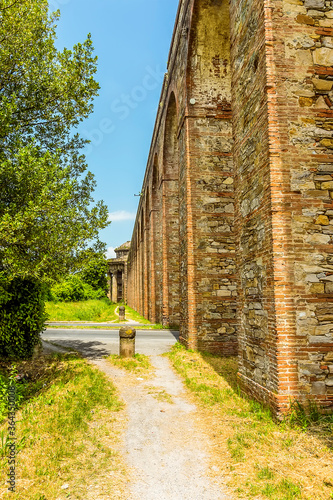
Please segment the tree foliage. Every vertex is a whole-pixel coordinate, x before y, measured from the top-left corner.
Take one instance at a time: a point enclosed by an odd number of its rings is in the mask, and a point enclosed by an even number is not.
[[[80,276],[84,282],[91,286],[95,290],[103,289],[102,290],[106,291],[107,287],[107,280],[106,273],[107,275],[108,266],[107,261],[104,255],[96,255],[95,257],[91,258],[87,264],[83,268],[80,272]]]
[[[102,202],[94,203],[92,195],[95,185],[94,177],[87,170],[85,158],[81,151],[86,142],[74,130],[91,112],[93,98],[98,95],[99,86],[95,79],[97,60],[93,53],[92,41],[89,35],[84,43],[78,43],[71,49],[57,50],[55,46],[55,32],[58,13],[49,16],[47,0],[0,0],[0,306],[0,356],[26,357],[31,355],[45,321],[43,295],[43,282],[58,279],[79,268],[95,253],[103,251],[104,246],[98,239],[99,230],[108,225],[107,207]]]
[[[47,0],[1,0],[0,5],[0,273],[7,278],[55,279],[82,265],[90,254],[91,241],[95,242],[93,246],[101,252],[102,246],[98,239],[98,232],[107,225],[107,208],[101,201],[93,205],[92,194],[95,184],[92,174],[86,171],[87,167],[84,155],[80,152],[86,141],[73,132],[80,122],[92,112],[92,99],[97,95],[99,87],[94,78],[96,71],[96,61],[90,35],[84,43],[78,43],[70,50],[57,51],[54,43],[57,14],[49,16]]]
[[[104,254],[96,254],[91,256],[88,263],[84,265],[82,269],[77,273],[68,275],[65,279],[53,285],[50,289],[48,295],[48,300],[55,301],[63,301],[67,302],[72,301],[82,301],[92,299],[99,299],[106,298],[107,294],[107,279],[106,275],[108,267],[107,261]]]
[[[90,300],[90,299],[95,300],[106,298],[106,294],[104,289],[100,288],[95,289],[89,284],[83,281],[83,280],[78,274],[68,276],[65,280],[54,285],[50,290],[48,294],[48,299],[52,301],[59,302],[74,302]]]

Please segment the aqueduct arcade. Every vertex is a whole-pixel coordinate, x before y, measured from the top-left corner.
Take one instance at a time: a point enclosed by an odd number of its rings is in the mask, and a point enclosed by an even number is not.
[[[278,413],[287,407],[290,397],[313,397],[326,406],[333,406],[333,138],[333,67],[333,4],[322,0],[181,0],[179,7],[149,156],[128,261],[127,303],[153,322],[180,326],[181,340],[187,347],[230,355],[238,352],[240,379],[244,390],[267,403]]]

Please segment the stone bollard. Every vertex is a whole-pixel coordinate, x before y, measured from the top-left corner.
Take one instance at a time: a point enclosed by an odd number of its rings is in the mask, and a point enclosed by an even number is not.
[[[125,321],[125,308],[124,306],[120,306],[119,309],[119,321]]]
[[[121,358],[130,358],[135,356],[135,344],[136,330],[132,328],[128,327],[121,327],[119,331],[120,343],[120,345],[119,354]]]

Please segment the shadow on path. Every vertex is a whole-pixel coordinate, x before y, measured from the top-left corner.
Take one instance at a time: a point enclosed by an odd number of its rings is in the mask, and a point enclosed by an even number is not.
[[[60,348],[66,350],[74,350],[79,352],[84,358],[91,359],[99,359],[105,356],[109,356],[110,351],[105,348],[105,343],[104,345],[102,342],[94,341],[68,340],[60,340],[54,341],[47,341],[46,343]]]

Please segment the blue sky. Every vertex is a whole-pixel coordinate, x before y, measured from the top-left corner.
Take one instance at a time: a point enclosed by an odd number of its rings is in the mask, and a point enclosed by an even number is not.
[[[101,233],[101,239],[106,242],[111,254],[113,249],[131,238],[135,215],[139,198],[133,196],[140,192],[147,161],[163,78],[166,69],[168,54],[179,0],[85,0],[49,0],[51,10],[60,9],[61,15],[57,30],[57,46],[71,48],[75,43],[84,41],[88,33],[92,33],[92,38],[98,60],[97,80],[101,85],[100,96],[94,101],[94,113],[79,128],[80,134],[92,141],[86,149],[87,162],[90,170],[94,173],[97,183],[95,194],[95,200],[103,199],[107,205],[111,214],[112,224]]]

